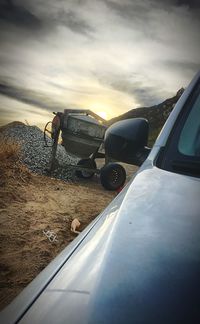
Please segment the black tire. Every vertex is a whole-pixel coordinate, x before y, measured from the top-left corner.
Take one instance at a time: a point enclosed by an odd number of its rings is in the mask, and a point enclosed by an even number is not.
[[[86,168],[96,169],[97,167],[96,162],[93,160],[89,158],[87,159],[83,159],[78,162],[77,165],[82,166]],[[75,173],[78,178],[90,179],[91,178],[94,176],[95,172],[84,170],[76,170],[76,172]]]
[[[124,184],[126,180],[126,172],[125,170],[120,164],[116,163],[109,163],[108,165],[104,166],[101,170],[100,177],[101,183],[104,188],[108,190],[112,190],[113,191],[118,189],[122,187]]]

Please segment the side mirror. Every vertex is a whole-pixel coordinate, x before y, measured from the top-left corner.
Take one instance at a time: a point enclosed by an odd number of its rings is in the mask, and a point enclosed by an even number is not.
[[[115,160],[123,162],[140,166],[145,160],[150,152],[150,148],[147,147],[149,127],[148,120],[141,118],[130,119],[124,120],[117,122],[109,127],[106,132],[104,141],[105,147],[105,155],[109,158],[107,159]]]

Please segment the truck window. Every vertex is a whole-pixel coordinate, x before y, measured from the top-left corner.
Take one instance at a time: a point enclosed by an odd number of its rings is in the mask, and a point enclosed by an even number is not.
[[[180,113],[166,145],[162,152],[162,156],[158,157],[158,161],[157,166],[161,168],[172,172],[189,175],[191,176],[200,177],[200,78],[187,101],[182,109]]]
[[[199,94],[186,121],[181,133],[178,145],[179,152],[185,155],[192,156],[200,156],[200,94]]]

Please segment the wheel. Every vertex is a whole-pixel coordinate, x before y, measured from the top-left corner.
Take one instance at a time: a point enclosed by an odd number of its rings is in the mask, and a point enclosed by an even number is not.
[[[109,163],[108,165],[104,166],[101,170],[100,177],[101,183],[104,188],[108,190],[113,190],[113,191],[118,189],[124,185],[126,178],[126,172],[124,168],[119,164],[115,163]]]
[[[78,162],[77,165],[82,166],[85,168],[94,169],[98,168],[97,167],[96,162],[93,160],[89,158],[87,159],[83,159]],[[84,170],[76,170],[76,172],[75,173],[78,178],[90,179],[91,178],[94,176],[95,172]]]

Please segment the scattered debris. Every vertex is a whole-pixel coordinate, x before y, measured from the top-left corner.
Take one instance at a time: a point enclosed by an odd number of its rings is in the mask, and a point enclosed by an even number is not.
[[[74,233],[78,234],[81,232],[76,230],[78,229],[76,228],[79,228],[81,224],[77,218],[73,219],[73,220],[71,224],[71,231]]]
[[[53,231],[49,230],[43,230],[43,234],[48,238],[50,242],[58,242],[57,236]]]

